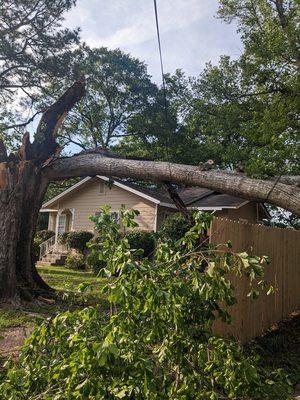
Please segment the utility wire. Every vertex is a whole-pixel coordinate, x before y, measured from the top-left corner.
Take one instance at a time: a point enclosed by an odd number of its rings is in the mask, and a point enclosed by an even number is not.
[[[164,72],[162,54],[159,25],[158,16],[157,0],[154,0],[154,11],[155,13],[156,27],[158,44],[160,60],[161,73],[162,77],[163,94],[164,102],[164,106],[166,125],[167,130],[168,128],[168,106],[167,101],[166,86]],[[170,144],[169,142],[170,138],[166,136],[165,145],[165,150],[167,159],[169,159],[169,150]]]
[[[162,79],[163,90],[164,100],[165,111],[166,117],[166,121],[168,120],[167,115],[168,117],[167,109],[167,105],[166,88],[164,72],[162,54],[161,43],[159,26],[158,17],[157,1],[155,0],[154,1],[154,6],[156,25],[157,37],[159,50],[160,62],[161,71]]]

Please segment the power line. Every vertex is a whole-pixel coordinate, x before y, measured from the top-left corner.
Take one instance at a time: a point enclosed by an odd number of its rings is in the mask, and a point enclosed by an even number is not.
[[[166,117],[166,121],[167,119],[167,105],[166,88],[164,72],[162,54],[161,43],[159,26],[158,17],[157,1],[155,0],[154,1],[154,6],[156,25],[157,37],[159,50],[160,62],[163,89],[164,101]]]

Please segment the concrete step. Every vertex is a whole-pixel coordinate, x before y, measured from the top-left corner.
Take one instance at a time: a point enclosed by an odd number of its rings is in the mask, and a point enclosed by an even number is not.
[[[60,266],[64,265],[67,257],[67,255],[63,254],[52,254],[48,253],[50,254],[45,255],[40,262],[45,263],[47,264],[45,265],[60,265]]]
[[[35,264],[40,267],[44,267],[51,266],[51,263],[49,262],[43,261],[39,261]]]
[[[67,256],[68,254],[68,252],[50,252],[46,255],[49,255],[58,257],[63,256]]]

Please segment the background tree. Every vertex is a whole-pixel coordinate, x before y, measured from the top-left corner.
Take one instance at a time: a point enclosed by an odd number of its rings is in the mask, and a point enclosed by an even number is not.
[[[70,30],[62,27],[63,14],[75,4],[75,0],[41,0],[37,1],[23,0],[14,1],[8,0],[2,0],[0,6],[0,118],[0,135],[7,145],[13,146],[17,143],[24,132],[24,127],[33,120],[35,114],[42,110],[38,103],[41,94],[44,97],[51,94],[52,78],[62,78],[68,76],[72,80],[71,68],[73,47],[79,42],[78,29]]]
[[[193,85],[195,95],[194,106],[189,115],[187,121],[188,126],[195,134],[196,139],[218,164],[223,167],[238,167],[242,164],[245,171],[253,176],[271,176],[280,172],[284,174],[288,172],[296,173],[299,165],[298,161],[299,147],[299,124],[295,107],[296,97],[288,95],[263,93],[256,94],[263,89],[254,87],[244,69],[242,60],[232,61],[227,57],[222,57],[218,66],[215,67],[209,64]]]
[[[299,74],[299,51],[300,25],[297,1],[253,0],[236,1],[232,0],[222,0],[220,4],[219,16],[229,22],[236,19],[244,46],[244,52],[238,60],[231,60],[226,56],[222,56],[218,65],[207,64],[203,72],[196,78],[187,78],[180,70],[173,76],[166,76],[168,108],[169,112],[168,119],[164,118],[161,99],[158,107],[147,110],[145,115],[137,115],[129,129],[138,135],[122,141],[119,147],[124,146],[130,153],[130,147],[144,155],[149,155],[155,159],[165,159],[169,152],[172,161],[185,162],[188,156],[188,163],[196,164],[211,158],[218,167],[242,170],[253,176],[272,176],[278,173],[291,173],[298,174],[300,149],[299,134],[300,85]]]
[[[156,85],[152,83],[145,64],[137,59],[119,50],[109,50],[103,47],[91,49],[84,45],[75,55],[81,72],[87,77],[87,94],[83,101],[74,108],[68,117],[60,135],[64,144],[72,143],[83,149],[88,149],[100,146],[106,148],[110,146],[120,138],[128,134],[126,127],[136,114],[141,112],[153,103],[153,99],[157,89]]]
[[[127,128],[128,135],[115,146],[115,149],[127,155],[138,155],[158,160],[196,164],[207,156],[199,152],[199,146],[195,143],[194,136],[186,127],[186,117],[189,109],[193,101],[193,95],[190,81],[181,70],[177,70],[174,75],[168,74],[165,75],[165,84],[166,92],[162,86],[156,93],[155,101],[152,103],[141,112],[136,114],[129,122]]]

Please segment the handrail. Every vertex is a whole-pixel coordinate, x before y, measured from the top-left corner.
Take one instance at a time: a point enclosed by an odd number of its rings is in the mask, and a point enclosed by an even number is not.
[[[51,237],[42,243],[41,242],[40,249],[39,260],[42,260],[43,256],[49,252],[55,244],[55,236],[53,236]]]

